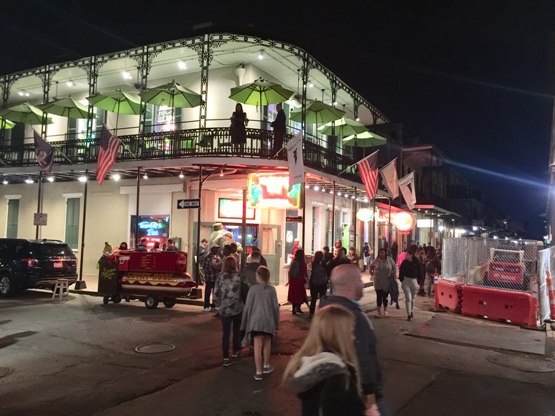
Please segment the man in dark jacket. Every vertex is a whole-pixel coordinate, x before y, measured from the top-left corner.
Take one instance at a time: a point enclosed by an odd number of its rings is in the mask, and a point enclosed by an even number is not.
[[[382,375],[376,350],[377,342],[372,323],[368,317],[362,310],[358,301],[362,298],[364,287],[358,267],[350,264],[337,265],[331,272],[331,282],[334,289],[334,295],[323,297],[320,303],[321,307],[331,304],[339,304],[350,310],[355,316],[355,345],[360,367],[361,379],[363,391],[367,398],[367,408],[376,403],[382,416],[390,416],[382,395]]]
[[[273,126],[274,136],[272,153],[272,157],[275,157],[279,153],[283,146],[283,142],[284,136],[286,132],[286,118],[285,113],[282,108],[282,104],[276,104],[277,116],[271,124],[272,128]]]

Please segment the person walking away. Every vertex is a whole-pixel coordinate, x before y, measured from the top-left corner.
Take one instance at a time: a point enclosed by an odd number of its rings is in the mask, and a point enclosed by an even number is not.
[[[425,294],[429,297],[433,297],[434,277],[435,273],[441,274],[441,263],[434,247],[430,246],[428,249],[428,253],[427,257],[428,259],[426,267],[426,273],[424,283],[424,288]]]
[[[207,256],[208,252],[208,240],[206,239],[202,239],[201,242],[200,246],[197,253],[197,261],[199,265],[200,279],[201,283],[203,284],[205,280],[204,277],[204,270],[202,266],[203,264],[204,258]]]
[[[355,338],[354,343],[360,367],[362,389],[366,399],[367,414],[379,414],[383,416],[391,416],[382,393],[382,375],[377,353],[377,340],[372,323],[368,317],[362,310],[359,302],[363,295],[363,284],[360,271],[352,265],[339,265],[333,271],[329,280],[334,288],[334,295],[326,296],[320,301],[320,307],[336,304],[346,307],[355,315]],[[375,413],[376,403],[380,413]]]
[[[210,296],[214,288],[217,277],[220,272],[222,268],[222,261],[218,253],[219,247],[216,243],[211,243],[210,247],[210,251],[204,259],[202,266],[204,273],[205,282],[204,305],[204,311],[211,311],[214,306],[214,302],[210,303]]]
[[[264,266],[260,266],[256,272],[256,276],[257,284],[251,287],[248,293],[245,307],[243,311],[241,330],[245,332],[245,337],[243,341],[243,347],[251,339],[253,343],[256,370],[254,378],[258,381],[262,380],[262,375],[272,373],[274,368],[270,365],[271,345],[272,339],[278,328],[280,316],[279,313],[279,306],[276,289],[269,283],[270,277],[270,272],[268,268]]]
[[[252,286],[257,284],[256,272],[261,265],[261,255],[259,251],[253,251],[250,256],[250,262],[248,262],[242,272],[245,278],[248,285]]]
[[[272,128],[273,126],[274,136],[272,154],[272,158],[276,158],[282,149],[283,145],[283,141],[286,131],[286,117],[281,103],[276,105],[277,115],[275,119],[271,124]]]
[[[398,244],[396,240],[393,240],[393,242],[390,250],[392,259],[396,262],[398,254],[398,250],[399,248]]]
[[[373,253],[373,252],[368,242],[365,242],[363,249],[364,266],[366,271],[370,271],[371,257]]]
[[[352,340],[355,330],[355,316],[349,309],[338,305],[329,305],[319,310],[314,319],[306,339],[298,352],[290,359],[283,376],[283,381],[302,399],[302,416],[329,416],[333,415],[352,416],[363,416],[370,413],[366,413],[365,399],[362,391],[359,365],[356,352]]]
[[[351,263],[352,264],[354,265],[359,266],[359,258],[357,254],[356,255],[356,251],[355,247],[350,247],[349,250],[349,255],[348,257]]]
[[[417,293],[418,296],[427,296],[424,289],[425,277],[426,273],[427,257],[424,248],[421,246],[417,246],[415,254],[413,257],[413,261],[417,260],[419,264],[419,274],[417,279],[419,285],[419,289]],[[415,246],[410,246],[414,250]]]
[[[405,302],[407,314],[407,320],[410,321],[413,317],[414,299],[418,289],[418,274],[417,269],[418,265],[413,260],[414,254],[412,250],[409,250],[406,255],[405,259],[401,265],[399,272],[399,278],[402,283],[402,288],[405,295]]]
[[[267,262],[263,256],[260,250],[257,246],[253,246],[251,249],[251,254],[248,255],[246,260],[246,264],[250,263],[252,261],[252,257],[256,251],[259,254],[260,258],[260,265],[267,266]]]
[[[175,245],[175,240],[171,238],[167,240],[168,246],[166,250],[166,251],[171,252],[178,252],[179,250]]]
[[[238,269],[236,270],[240,270],[241,268],[241,257],[239,253],[238,252],[238,247],[237,243],[233,242],[229,244],[231,254],[236,260]]]
[[[378,313],[377,317],[388,317],[387,309],[390,279],[394,279],[397,268],[392,258],[386,255],[386,250],[382,247],[378,252],[378,256],[371,264],[371,273],[374,277],[374,287],[376,292],[377,298]],[[383,304],[383,315],[381,310]]]
[[[300,306],[304,303],[307,303],[307,298],[305,286],[307,279],[307,268],[304,257],[304,250],[300,249],[296,251],[295,257],[289,266],[288,279],[288,300],[292,305],[292,312],[295,316],[298,313],[303,313]]]
[[[246,113],[244,112],[241,103],[236,103],[235,110],[232,114],[231,119],[230,133],[231,137],[231,142],[234,146],[235,153],[239,150],[242,151],[246,142],[246,129],[245,127],[248,123],[248,119]]]
[[[317,251],[314,255],[313,261],[311,267],[311,275],[309,281],[309,288],[311,297],[309,311],[310,309],[310,318],[314,317],[317,299],[320,298],[320,299],[326,295],[329,279],[325,265],[324,258],[324,253],[321,251]]]
[[[214,299],[215,303],[218,308],[222,324],[222,340],[223,366],[226,367],[230,365],[229,348],[230,335],[232,332],[232,346],[233,350],[232,357],[238,357],[241,349],[241,338],[240,333],[242,313],[245,305],[241,295],[241,287],[243,279],[237,270],[237,266],[235,258],[231,256],[226,259],[223,272],[217,277],[214,289]]]
[[[332,276],[331,275],[332,270],[337,266],[341,264],[351,264],[350,260],[346,257],[346,253],[345,248],[341,247],[337,250],[335,257],[327,263],[326,268],[328,275]],[[333,292],[333,285],[330,285],[330,292],[334,293]]]

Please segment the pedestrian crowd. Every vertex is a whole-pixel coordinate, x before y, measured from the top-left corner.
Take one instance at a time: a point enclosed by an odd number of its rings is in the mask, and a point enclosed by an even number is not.
[[[434,273],[441,272],[440,252],[431,247],[425,249],[412,244],[395,258],[386,248],[379,248],[376,258],[372,260],[373,251],[366,242],[359,256],[354,248],[345,249],[337,239],[332,250],[327,246],[317,252],[308,260],[298,242],[291,253],[287,276],[288,300],[292,306],[292,315],[303,313],[302,305],[307,304],[311,321],[310,329],[303,344],[291,358],[283,374],[283,380],[298,396],[302,404],[302,415],[390,415],[383,393],[383,381],[377,353],[377,338],[371,321],[362,310],[359,301],[364,293],[361,271],[369,270],[374,280],[379,317],[388,317],[387,305],[394,305],[399,309],[397,280],[401,281],[408,321],[413,317],[414,298],[417,294],[432,295]],[[203,271],[205,282],[204,310],[217,310],[222,326],[222,344],[223,366],[228,367],[241,356],[242,349],[248,345],[253,351],[255,368],[254,379],[260,381],[275,370],[270,360],[272,342],[279,330],[280,314],[276,289],[270,282],[270,271],[259,249],[254,246],[241,269],[236,247],[230,243],[221,248],[217,243],[204,241],[205,249],[198,258]],[[307,289],[310,293],[310,305],[307,296]]]

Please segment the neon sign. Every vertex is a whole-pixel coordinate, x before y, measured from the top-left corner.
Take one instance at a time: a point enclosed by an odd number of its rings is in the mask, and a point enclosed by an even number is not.
[[[369,209],[365,208],[361,209],[357,212],[356,217],[359,220],[364,222],[368,222],[372,220],[373,216],[373,211]]]
[[[251,208],[268,208],[291,209],[295,209],[300,208],[301,184],[296,184],[289,188],[289,177],[288,173],[254,173],[249,175],[248,185],[249,203]]]
[[[415,227],[416,223],[415,216],[411,213],[404,211],[403,212],[399,212],[395,214],[394,218],[392,218],[392,222],[399,231],[404,232],[409,232]]]

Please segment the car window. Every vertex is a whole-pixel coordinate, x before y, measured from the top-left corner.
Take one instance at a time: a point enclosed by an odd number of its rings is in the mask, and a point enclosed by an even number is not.
[[[520,253],[518,252],[514,252],[496,251],[494,254],[493,261],[500,262],[508,263],[512,263],[516,264],[520,263]]]
[[[31,251],[34,256],[41,257],[46,257],[63,256],[61,257],[73,256],[73,252],[67,245],[63,244],[41,244],[31,244]]]
[[[25,248],[23,244],[20,243],[15,245],[15,253],[19,255],[23,253]]]

